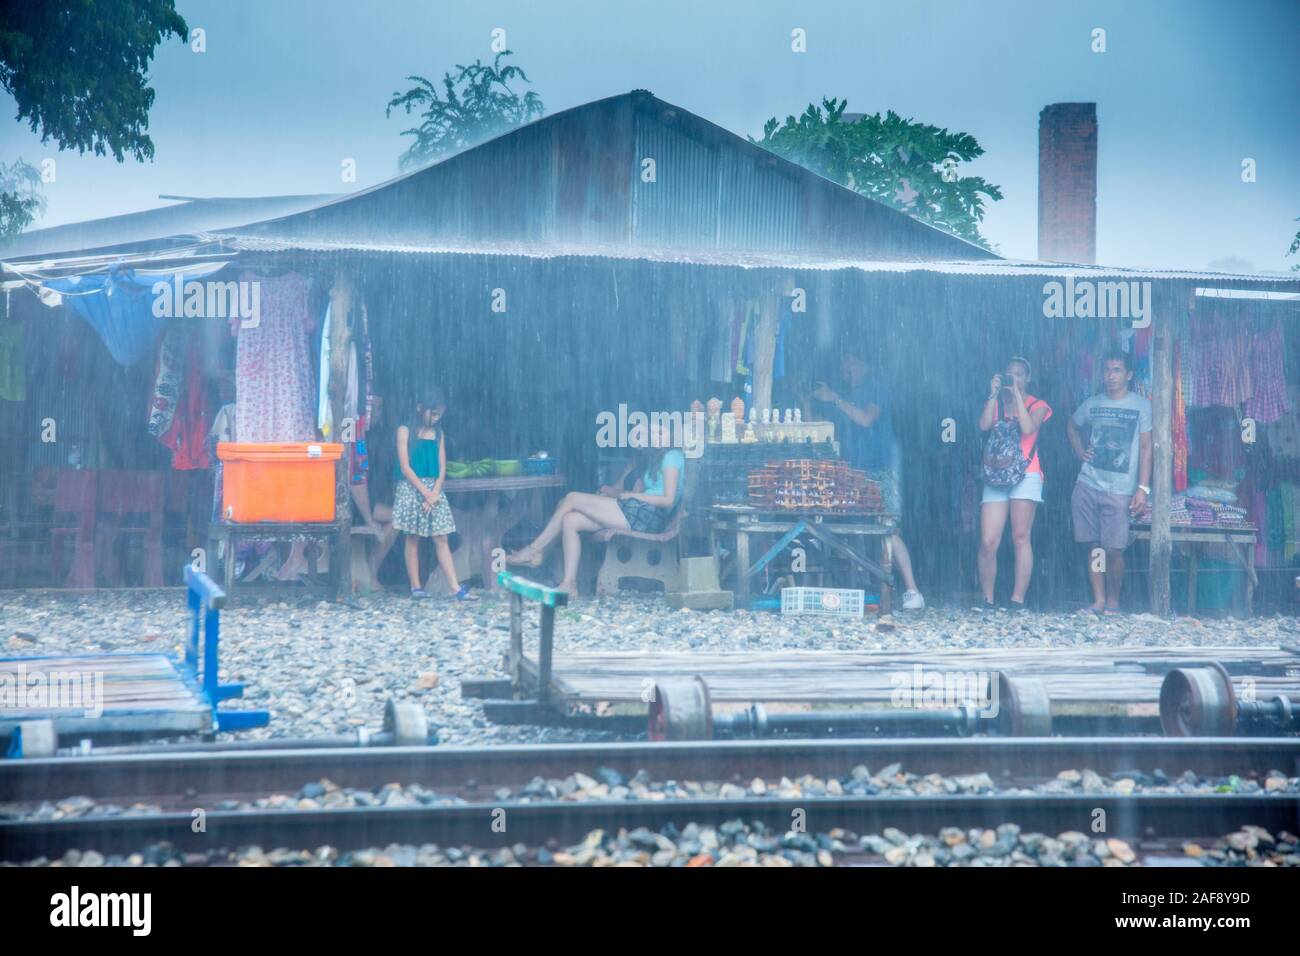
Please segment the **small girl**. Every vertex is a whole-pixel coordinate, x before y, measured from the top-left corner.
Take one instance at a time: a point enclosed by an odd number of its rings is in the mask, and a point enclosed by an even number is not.
[[[433,538],[438,563],[446,577],[450,589],[459,601],[469,598],[469,588],[458,583],[447,537],[456,530],[452,512],[442,492],[446,461],[445,438],[440,423],[446,411],[446,402],[440,390],[430,389],[425,400],[416,403],[413,421],[398,428],[396,438],[398,461],[394,476],[397,482],[393,511],[393,528],[405,533],[404,556],[413,600],[429,597],[419,579],[419,538]]]

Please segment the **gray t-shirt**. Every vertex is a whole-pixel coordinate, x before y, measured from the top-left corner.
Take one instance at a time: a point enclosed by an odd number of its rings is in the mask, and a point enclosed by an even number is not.
[[[1071,420],[1077,428],[1089,427],[1089,445],[1093,450],[1092,460],[1082,465],[1079,479],[1099,491],[1110,494],[1130,496],[1137,490],[1139,462],[1139,435],[1152,431],[1152,412],[1149,400],[1131,391],[1119,400],[1112,400],[1103,393],[1090,397],[1076,410]]]

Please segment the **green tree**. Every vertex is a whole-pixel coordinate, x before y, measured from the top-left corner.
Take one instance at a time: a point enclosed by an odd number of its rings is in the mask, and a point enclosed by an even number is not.
[[[458,76],[447,72],[441,82],[442,89],[424,77],[408,75],[407,80],[418,84],[403,94],[394,93],[385,111],[390,117],[394,109],[401,108],[409,115],[415,110],[422,109],[420,125],[402,133],[416,138],[400,158],[402,169],[418,166],[473,146],[508,130],[541,117],[545,108],[537,93],[529,91],[521,95],[510,89],[509,83],[516,78],[525,83],[531,82],[519,66],[502,64],[502,59],[513,54],[507,50],[496,55],[491,66],[477,61],[468,66],[457,65]]]
[[[1288,251],[1288,255],[1295,255],[1300,249],[1300,231],[1298,231],[1290,246]],[[1300,271],[1300,264],[1296,264],[1292,266],[1291,271]],[[1300,223],[1300,216],[1295,221]]]
[[[864,115],[847,123],[843,116],[848,100],[824,99],[820,108],[811,104],[800,117],[788,116],[783,124],[772,118],[764,124],[762,139],[750,141],[860,193],[984,247],[990,248],[978,229],[985,212],[985,198],[994,201],[1002,199],[1001,189],[980,177],[960,176],[956,164],[973,160],[985,152],[973,136],[907,120],[894,113]]]
[[[61,148],[103,155],[110,152],[119,163],[128,152],[138,161],[153,157],[154,147],[147,133],[148,113],[155,97],[145,72],[158,44],[173,34],[185,40],[189,26],[174,10],[174,0],[0,0],[0,86],[17,101],[17,118],[41,135],[42,144],[53,138]]]
[[[46,210],[46,201],[41,191],[41,178],[37,169],[19,159],[10,165],[0,162],[0,241],[6,240],[20,233]]]

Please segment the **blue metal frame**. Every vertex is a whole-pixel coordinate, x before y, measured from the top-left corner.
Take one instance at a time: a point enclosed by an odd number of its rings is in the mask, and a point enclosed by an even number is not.
[[[796,538],[807,530],[805,522],[801,519],[786,533],[750,568],[745,573],[745,577],[751,577],[762,569],[779,554]]]
[[[218,684],[218,660],[220,629],[219,616],[225,601],[225,592],[206,574],[187,564],[183,570],[188,592],[188,602],[191,612],[191,627],[182,667],[187,677],[199,683],[200,693],[212,709],[215,730],[220,731],[239,730],[265,726],[270,722],[269,711],[222,711],[217,708],[221,700],[243,697],[243,684]],[[202,663],[200,668],[200,641],[202,645]]]

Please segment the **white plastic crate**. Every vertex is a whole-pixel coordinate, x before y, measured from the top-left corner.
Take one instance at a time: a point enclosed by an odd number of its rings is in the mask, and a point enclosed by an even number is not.
[[[793,587],[781,589],[781,613],[793,615],[819,615],[862,618],[864,614],[865,594],[864,590],[815,587]]]

